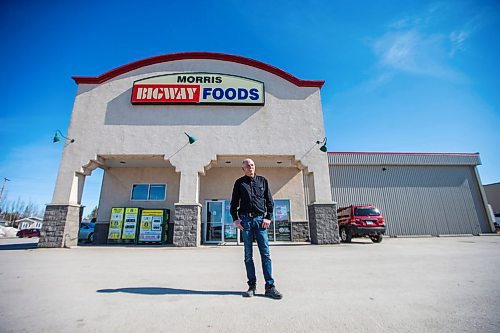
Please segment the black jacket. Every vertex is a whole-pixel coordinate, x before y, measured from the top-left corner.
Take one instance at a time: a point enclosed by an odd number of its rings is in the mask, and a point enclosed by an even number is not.
[[[239,220],[238,214],[242,214],[255,213],[264,215],[265,218],[271,220],[273,212],[273,200],[271,192],[269,188],[267,179],[262,176],[255,175],[252,179],[252,177],[244,176],[236,180],[233,189],[230,210],[233,220]]]

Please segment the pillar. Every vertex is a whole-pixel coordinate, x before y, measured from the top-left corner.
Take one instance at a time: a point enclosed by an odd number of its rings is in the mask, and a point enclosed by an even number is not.
[[[40,239],[38,245],[40,247],[66,247],[77,246],[78,240],[79,226],[82,218],[83,208],[80,204],[85,180],[85,175],[79,173],[75,173],[72,179],[69,198],[69,203],[53,204],[47,205],[44,216]]]
[[[330,204],[310,204],[308,207],[310,234],[312,244],[316,244],[320,245],[325,244],[337,244],[340,242],[338,226],[337,211],[337,205],[334,203]]]
[[[189,172],[181,172],[179,195],[179,202],[174,205],[173,245],[181,247],[195,247],[201,244],[200,234],[201,226],[201,204],[199,204],[199,177],[198,172],[194,171]]]

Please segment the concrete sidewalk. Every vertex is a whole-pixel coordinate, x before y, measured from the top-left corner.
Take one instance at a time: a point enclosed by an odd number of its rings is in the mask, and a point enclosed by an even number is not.
[[[350,244],[326,246],[301,245],[273,246],[271,252],[277,288],[284,294],[284,299],[279,301],[262,297],[242,298],[242,291],[246,289],[242,246],[187,248],[80,247],[71,249],[18,249],[24,246],[8,246],[21,240],[0,240],[0,332],[294,332],[500,332],[500,293],[497,287],[500,274],[500,236],[466,237],[386,239],[379,245],[366,240],[356,240]],[[258,293],[263,294],[262,272],[260,268],[260,259],[256,258],[259,282]]]

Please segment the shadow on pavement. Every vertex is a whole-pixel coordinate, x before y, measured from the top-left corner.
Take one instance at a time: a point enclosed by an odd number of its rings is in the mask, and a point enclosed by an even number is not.
[[[119,292],[136,294],[151,295],[225,295],[242,296],[243,294],[242,292],[232,291],[204,291],[184,289],[169,288],[153,287],[132,287],[128,288],[108,289],[101,289],[96,291],[99,293],[115,293]]]
[[[38,248],[38,244],[37,242],[35,243],[28,243],[8,244],[4,244],[0,245],[0,250],[21,250],[34,249]]]

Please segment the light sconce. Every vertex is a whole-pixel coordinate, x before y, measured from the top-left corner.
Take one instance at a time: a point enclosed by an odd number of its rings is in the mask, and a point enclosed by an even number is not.
[[[326,143],[327,143],[327,139],[326,137],[321,141],[316,141],[316,144],[322,144],[322,146],[318,149],[323,152],[327,152],[327,148]]]
[[[184,132],[187,137],[188,137],[189,143],[190,144],[192,144],[197,141],[197,138],[188,134],[185,132]]]
[[[167,159],[169,160],[183,149],[188,145],[190,145],[194,143],[198,140],[196,137],[192,136],[185,132],[184,133],[187,137],[188,138],[188,142],[186,143],[175,152],[169,156],[168,157]]]
[[[56,130],[55,134],[53,138],[53,143],[57,143],[57,142],[61,141],[61,137],[65,139],[67,143],[72,143],[76,140],[67,137],[62,134],[60,130]]]

